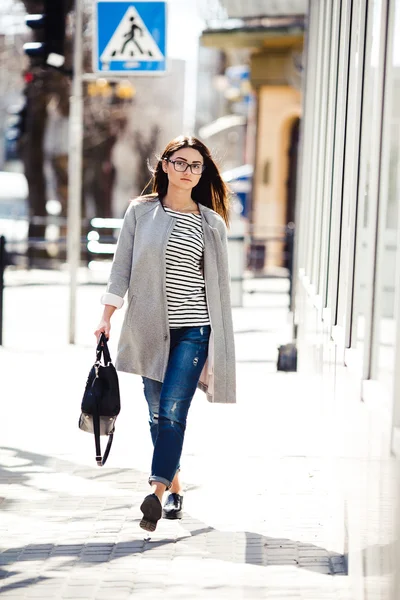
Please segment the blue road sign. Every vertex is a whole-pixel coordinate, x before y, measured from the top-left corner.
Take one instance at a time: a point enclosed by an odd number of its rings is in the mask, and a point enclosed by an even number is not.
[[[103,74],[161,74],[166,72],[166,1],[152,0],[96,0],[96,25],[93,62],[94,70]]]

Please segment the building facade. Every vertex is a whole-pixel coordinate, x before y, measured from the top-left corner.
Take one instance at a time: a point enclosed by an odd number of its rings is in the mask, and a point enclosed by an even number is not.
[[[244,160],[254,167],[251,199],[248,212],[251,235],[255,243],[285,234],[286,225],[295,220],[297,152],[301,111],[301,94],[303,63],[303,43],[305,2],[250,2],[245,4],[231,1],[221,2],[225,9],[228,21],[215,24],[204,31],[201,37],[202,47],[221,49],[228,58],[246,52],[249,73],[248,82],[251,90],[246,135],[237,135],[242,141]],[[284,243],[272,241],[267,247],[265,268],[285,266]]]
[[[342,511],[338,540],[348,557],[348,570],[356,600],[399,600],[400,593],[400,292],[400,0],[311,0],[307,29],[307,59],[296,216],[297,228],[295,266],[295,321],[297,333],[299,371],[312,375],[319,384],[320,401],[326,406],[331,432],[332,454],[336,455],[337,479],[336,493],[340,494]]]

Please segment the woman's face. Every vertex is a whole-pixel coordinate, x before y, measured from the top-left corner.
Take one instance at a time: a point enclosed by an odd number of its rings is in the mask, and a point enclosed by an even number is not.
[[[178,150],[171,155],[168,160],[162,160],[162,166],[164,171],[168,177],[169,183],[181,189],[190,190],[196,186],[201,178],[204,161],[203,157],[199,151],[190,147],[185,147]],[[192,165],[192,169],[191,167],[187,165]]]

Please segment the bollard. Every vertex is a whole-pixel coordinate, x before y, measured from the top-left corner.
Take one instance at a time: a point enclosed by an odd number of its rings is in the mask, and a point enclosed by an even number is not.
[[[3,303],[4,281],[4,272],[6,265],[5,236],[0,236],[0,347],[3,343]]]

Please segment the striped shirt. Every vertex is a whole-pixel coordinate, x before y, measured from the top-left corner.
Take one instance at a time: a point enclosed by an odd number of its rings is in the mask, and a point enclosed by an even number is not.
[[[207,306],[203,270],[203,264],[204,242],[201,215],[193,214],[186,214],[164,207],[165,211],[177,220],[170,235],[166,250],[166,289],[168,309],[169,328],[176,328],[190,326],[198,326],[210,324]]]

